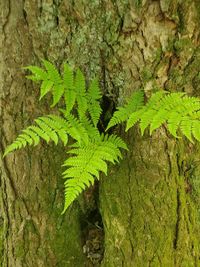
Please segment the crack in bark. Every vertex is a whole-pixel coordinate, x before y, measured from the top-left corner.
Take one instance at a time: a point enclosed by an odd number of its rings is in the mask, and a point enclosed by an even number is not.
[[[180,195],[179,188],[177,188],[177,210],[176,214],[177,218],[176,220],[175,231],[173,245],[174,249],[176,250],[178,245],[179,233],[180,216],[181,203],[180,199]]]

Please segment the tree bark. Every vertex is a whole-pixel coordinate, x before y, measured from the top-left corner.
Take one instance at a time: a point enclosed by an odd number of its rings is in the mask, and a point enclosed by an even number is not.
[[[56,147],[43,144],[33,149],[29,148],[12,154],[0,161],[1,167],[1,199],[0,262],[2,267],[41,266],[79,267],[86,266],[119,267],[168,266],[182,267],[191,266],[200,266],[200,185],[199,148],[198,144],[190,144],[184,139],[176,140],[170,136],[164,127],[157,131],[150,138],[147,132],[142,138],[137,127],[124,136],[124,129],[119,127],[114,130],[123,135],[131,150],[124,154],[124,160],[116,167],[111,167],[108,177],[102,177],[99,193],[99,201],[90,196],[97,189],[85,192],[83,200],[76,201],[64,216],[60,215],[63,203],[63,184],[60,167],[66,155],[61,146]],[[66,61],[72,65],[81,67],[89,79],[98,74],[103,93],[109,101],[110,107],[104,107],[104,115],[108,114],[113,106],[123,104],[133,91],[143,87],[147,98],[158,88],[173,91],[183,91],[200,97],[200,51],[199,47],[200,5],[198,0],[175,1],[171,0],[124,0],[96,0],[92,1],[82,0],[71,1],[55,0],[40,1],[32,0],[1,0],[2,15],[1,80],[1,155],[3,150],[25,126],[30,125],[34,119],[40,115],[49,113],[48,104],[51,99],[43,100],[38,104],[38,87],[25,79],[25,72],[20,67],[39,63],[40,58],[47,58],[59,67]],[[95,238],[102,243],[103,237],[102,228],[104,229],[104,255],[99,255],[102,244],[98,245],[95,252],[94,245]],[[103,226],[98,225],[100,209]],[[93,254],[88,246],[91,237]],[[86,200],[91,199],[92,203]]]

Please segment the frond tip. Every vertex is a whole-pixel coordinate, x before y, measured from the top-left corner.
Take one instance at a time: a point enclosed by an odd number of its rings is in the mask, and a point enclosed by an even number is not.
[[[103,135],[98,142],[89,142],[88,145],[81,147],[74,148],[68,152],[74,155],[66,160],[63,165],[68,168],[63,172],[63,178],[67,179],[65,182],[65,202],[63,214],[66,210],[81,192],[87,187],[93,185],[95,178],[99,180],[99,172],[102,172],[107,175],[107,162],[110,162],[114,164],[122,157],[120,148],[127,149],[127,147],[123,140],[119,137],[114,135],[106,136]]]
[[[17,137],[15,141],[7,147],[4,153],[4,157],[8,154],[16,150],[23,148],[28,145],[35,145],[39,144],[41,138],[47,142],[48,143],[51,139],[56,145],[58,142],[58,138],[60,138],[64,144],[65,145],[67,144],[68,140],[68,134],[70,130],[70,126],[68,122],[64,119],[58,116],[54,115],[47,115],[49,116],[40,117],[35,120],[36,125],[34,125],[30,126],[23,130],[21,134]]]
[[[123,122],[127,120],[132,113],[135,112],[142,107],[143,107],[144,103],[144,92],[142,91],[137,91],[139,92],[134,92],[131,98],[126,105],[122,107],[118,107],[116,112],[113,115],[113,116],[108,124],[107,129],[105,130],[107,130],[112,127]]]

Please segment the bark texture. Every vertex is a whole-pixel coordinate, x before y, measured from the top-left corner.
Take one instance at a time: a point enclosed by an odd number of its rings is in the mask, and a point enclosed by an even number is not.
[[[200,5],[198,0],[184,0],[180,1],[166,0],[155,1],[147,0],[90,0],[48,0],[44,1],[28,0],[1,0],[1,18],[2,42],[0,67],[1,71],[1,153],[5,146],[10,143],[20,130],[31,123],[38,116],[48,112],[47,104],[51,99],[38,102],[38,87],[25,79],[25,74],[21,67],[32,64],[39,64],[39,59],[45,57],[60,66],[66,61],[75,66],[80,66],[90,78],[98,74],[103,92],[113,105],[123,104],[126,97],[139,88],[144,87],[147,98],[157,87],[173,91],[181,91],[200,96],[200,50],[199,45]],[[192,145],[184,140],[177,141],[171,138],[163,128],[150,137],[146,134],[142,139],[137,128],[125,137],[130,147],[130,152],[123,157],[127,158],[117,168],[112,168],[108,176],[103,178],[100,187],[100,208],[105,234],[105,252],[100,266],[107,267],[173,266],[177,267],[200,266],[200,184],[199,149],[197,144]],[[1,167],[1,199],[0,262],[2,267],[51,266],[69,267],[96,266],[87,260],[83,252],[84,240],[83,222],[88,215],[88,208],[81,203],[75,203],[65,216],[60,216],[63,202],[63,181],[59,178],[62,171],[58,168],[64,160],[65,153],[61,147],[47,146],[43,144],[38,147],[17,152],[0,161]],[[105,105],[105,114],[109,114],[111,107]],[[89,258],[94,262],[94,255]],[[120,127],[117,131],[123,133]]]

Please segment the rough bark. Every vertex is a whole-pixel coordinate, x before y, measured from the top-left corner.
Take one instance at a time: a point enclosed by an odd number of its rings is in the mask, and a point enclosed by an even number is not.
[[[173,91],[182,91],[199,96],[200,66],[199,34],[200,18],[200,6],[197,0],[174,1],[170,0],[151,1],[145,0],[107,0],[78,0],[74,1],[54,0],[39,1],[33,0],[1,0],[2,15],[1,84],[1,119],[2,131],[1,150],[16,136],[20,129],[29,124],[38,116],[48,112],[47,103],[51,100],[44,100],[38,104],[38,87],[25,79],[25,74],[21,67],[31,64],[39,64],[39,59],[46,57],[60,66],[66,61],[75,66],[80,66],[90,78],[98,73],[103,92],[113,105],[120,104],[135,90],[143,86],[147,97],[158,87]],[[112,168],[107,178],[103,177],[100,187],[100,207],[105,233],[105,251],[101,266],[131,266],[200,266],[200,230],[199,219],[200,201],[198,156],[199,152],[197,144],[192,145],[184,140],[175,140],[168,135],[165,129],[158,130],[151,138],[147,133],[141,138],[138,129],[130,131],[125,137],[131,148],[124,161],[117,168]],[[60,216],[63,200],[62,196],[63,190],[59,167],[66,154],[60,147],[47,146],[43,144],[36,148],[24,150],[11,155],[1,162],[1,225],[0,262],[3,267],[28,266],[81,266],[89,265],[83,254],[84,239],[87,239],[82,221],[88,219],[95,223],[88,211],[95,208],[75,203],[64,217]],[[106,107],[105,114],[109,112],[111,107]],[[117,129],[123,136],[123,129]]]

